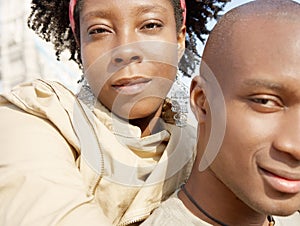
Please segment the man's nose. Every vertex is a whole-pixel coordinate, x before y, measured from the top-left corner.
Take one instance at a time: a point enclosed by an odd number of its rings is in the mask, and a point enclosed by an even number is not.
[[[277,132],[278,132],[278,134],[275,141],[274,140],[274,145],[276,149],[282,152],[288,153],[290,155],[294,158],[300,161],[300,109],[294,109],[296,108],[288,110],[284,114],[285,118],[282,122],[280,127]]]

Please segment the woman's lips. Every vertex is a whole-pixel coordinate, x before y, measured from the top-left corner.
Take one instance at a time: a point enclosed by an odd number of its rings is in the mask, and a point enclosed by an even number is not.
[[[280,173],[273,173],[267,170],[260,168],[261,173],[266,182],[272,187],[276,190],[280,192],[287,193],[299,193],[300,191],[300,176],[296,179],[292,176],[285,176],[289,174],[285,173],[284,172],[284,177],[282,172],[281,176]]]
[[[118,92],[124,95],[133,95],[141,92],[150,84],[152,80],[149,78],[138,77],[135,77],[131,78],[125,78],[119,79],[115,81],[112,83],[112,87]]]

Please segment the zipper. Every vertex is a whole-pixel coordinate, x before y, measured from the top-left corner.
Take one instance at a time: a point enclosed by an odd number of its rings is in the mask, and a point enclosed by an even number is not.
[[[148,214],[141,216],[135,218],[130,220],[126,220],[116,225],[121,226],[126,226],[140,222],[145,220],[150,215],[148,212]]]
[[[93,132],[93,134],[97,142],[98,149],[101,157],[101,163],[100,161],[101,167],[99,176],[98,174],[96,175],[98,175],[96,180],[89,189],[88,191],[88,195],[94,195],[96,190],[97,185],[98,185],[102,178],[102,176],[104,173],[104,157],[102,152],[100,146],[99,140],[93,126],[88,117],[86,114],[86,113],[81,104],[77,98],[74,94],[72,94],[75,98],[75,100],[79,106],[81,111],[83,115],[86,120],[86,121],[92,130]]]
[[[101,160],[100,164],[101,164],[100,174],[98,175],[97,173],[97,177],[95,183],[92,183],[92,184],[88,191],[88,195],[94,195],[96,190],[97,185],[98,185],[101,180],[103,175],[104,175],[104,156],[102,152],[101,151],[99,140],[93,126],[88,117],[85,111],[77,97],[77,96],[68,89],[63,85],[59,83],[54,83],[54,86],[56,85],[58,85],[62,87],[66,90],[74,97],[75,101],[79,107],[79,108],[83,115],[87,123],[91,129],[95,138],[97,142],[97,146],[100,154]],[[59,96],[54,88],[52,87],[53,85],[50,84],[42,80],[39,80],[42,82],[46,84],[51,87],[51,88],[56,95],[58,99],[60,99]]]

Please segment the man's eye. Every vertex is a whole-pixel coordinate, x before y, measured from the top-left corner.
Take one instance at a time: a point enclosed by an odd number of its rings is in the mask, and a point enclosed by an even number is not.
[[[279,98],[275,96],[267,96],[263,95],[265,96],[258,96],[250,97],[250,104],[251,108],[258,112],[267,113],[275,112],[279,110],[284,108],[284,105],[280,98]]]
[[[274,101],[272,100],[261,98],[252,98],[254,99],[250,99],[255,103],[261,104],[265,105],[269,103],[269,105],[272,104],[274,104]]]

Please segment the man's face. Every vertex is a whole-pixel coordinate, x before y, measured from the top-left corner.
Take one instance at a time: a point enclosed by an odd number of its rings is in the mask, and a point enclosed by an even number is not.
[[[232,43],[234,47],[228,53],[228,64],[222,68],[224,73],[217,76],[223,91],[226,105],[227,116],[225,137],[219,153],[210,168],[216,177],[220,180],[240,199],[257,211],[267,213],[271,212],[281,215],[290,214],[300,209],[300,27],[299,22],[288,21],[283,20],[277,21],[256,19],[245,23],[247,27],[242,24],[236,25],[233,29]]]

